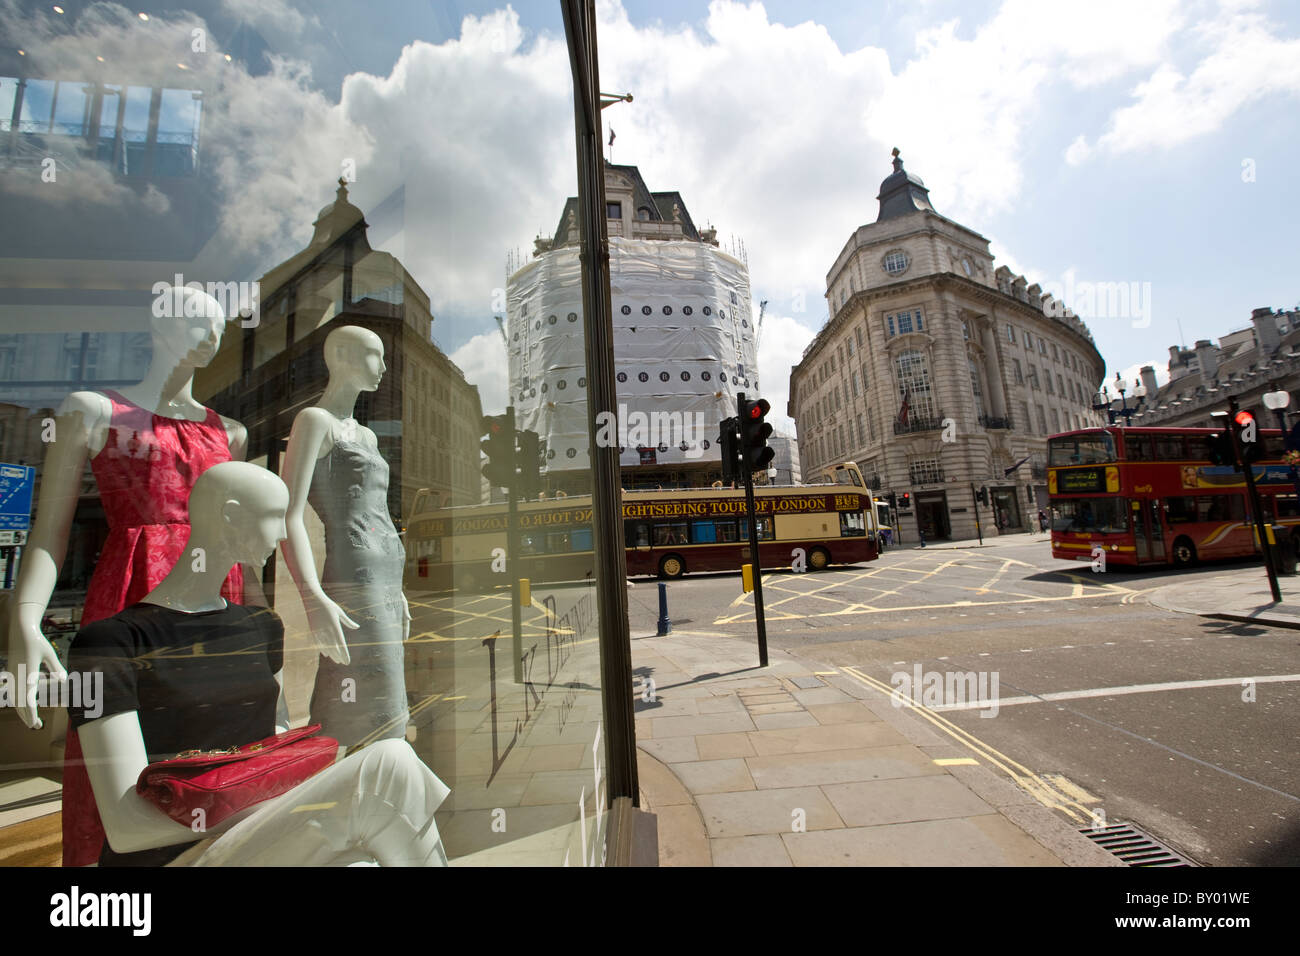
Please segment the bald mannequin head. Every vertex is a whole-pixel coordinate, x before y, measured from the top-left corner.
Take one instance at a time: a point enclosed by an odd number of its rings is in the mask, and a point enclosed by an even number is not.
[[[219,301],[195,284],[191,286],[177,286],[167,287],[155,296],[151,322],[155,361],[164,356],[170,356],[172,362],[195,367],[205,367],[215,355],[223,334],[227,317]]]
[[[285,534],[285,515],[289,502],[289,491],[280,478],[264,468],[249,463],[231,461],[217,464],[201,474],[195,483],[189,498],[189,513],[192,545],[256,567],[262,566]]]
[[[325,361],[331,381],[340,384],[345,382],[361,391],[375,391],[386,368],[383,360],[384,348],[382,339],[373,331],[355,326],[342,326],[331,331],[326,338],[323,349]]]

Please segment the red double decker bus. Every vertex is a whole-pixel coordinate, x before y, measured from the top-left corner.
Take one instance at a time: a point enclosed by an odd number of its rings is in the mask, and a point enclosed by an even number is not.
[[[1221,431],[1207,428],[1149,428],[1111,426],[1052,435],[1048,442],[1048,469],[1053,557],[1070,560],[1092,560],[1099,546],[1113,564],[1187,566],[1203,560],[1251,555],[1259,549],[1243,474],[1229,465],[1212,464],[1210,439]],[[1263,457],[1252,466],[1267,524],[1281,527],[1282,542],[1300,554],[1300,503],[1290,467],[1281,461],[1284,448],[1281,431],[1260,429]]]

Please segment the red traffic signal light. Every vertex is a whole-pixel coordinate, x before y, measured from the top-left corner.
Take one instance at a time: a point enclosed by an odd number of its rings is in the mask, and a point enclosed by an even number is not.
[[[1244,428],[1255,421],[1254,416],[1249,410],[1242,410],[1237,412],[1235,419],[1237,425]]]

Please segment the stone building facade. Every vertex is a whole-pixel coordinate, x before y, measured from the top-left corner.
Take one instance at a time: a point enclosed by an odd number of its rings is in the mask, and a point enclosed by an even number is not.
[[[1104,422],[1104,417],[1092,407],[1106,367],[1085,324],[1038,286],[994,263],[987,238],[935,212],[922,180],[906,171],[895,149],[894,172],[880,184],[878,219],[855,230],[827,275],[828,320],[791,372],[789,415],[796,420],[805,481],[835,463],[854,459],[881,493],[910,494],[911,509],[899,509],[903,535],[922,533],[928,538],[968,538],[977,534],[972,486],[990,489],[990,507],[980,506],[980,524],[985,534],[1026,530],[1046,500],[1046,436]]]
[[[1197,341],[1192,349],[1170,346],[1169,382],[1157,388],[1154,366],[1145,366],[1139,371],[1146,393],[1136,405],[1131,397],[1112,403],[1112,409],[1118,413],[1126,403],[1133,411],[1130,419],[1133,425],[1168,427],[1218,427],[1222,423],[1210,413],[1227,409],[1230,398],[1236,398],[1240,408],[1252,410],[1265,428],[1279,425],[1276,414],[1263,405],[1262,394],[1281,388],[1293,396],[1287,411],[1287,425],[1291,425],[1295,411],[1300,410],[1300,308],[1289,310],[1266,308],[1253,309],[1250,326],[1220,337],[1217,345],[1208,340]],[[1130,397],[1137,383],[1128,384]]]

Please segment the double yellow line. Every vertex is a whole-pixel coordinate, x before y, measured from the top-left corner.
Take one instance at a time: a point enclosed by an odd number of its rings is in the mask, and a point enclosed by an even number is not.
[[[969,733],[934,711],[900,694],[903,705],[913,710],[923,718],[989,763],[1003,772],[1016,784],[1049,809],[1059,810],[1074,820],[1089,824],[1094,818],[1093,811],[1069,793],[1064,786],[1055,785]],[[895,688],[855,667],[845,666],[840,670],[868,687],[895,701]]]

